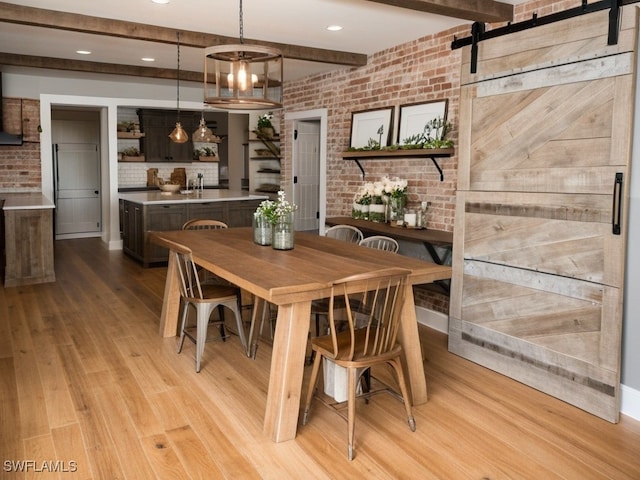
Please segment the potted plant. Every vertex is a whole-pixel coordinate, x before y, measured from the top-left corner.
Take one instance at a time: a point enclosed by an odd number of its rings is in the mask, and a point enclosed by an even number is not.
[[[289,250],[294,248],[294,213],[298,206],[286,200],[285,192],[280,190],[276,201],[266,200],[261,203],[254,214],[253,220],[254,242],[261,245],[272,245],[273,249],[284,250]]]
[[[392,180],[388,177],[384,177],[382,180],[384,194],[387,196],[387,202],[390,208],[389,215],[389,221],[393,224],[397,225],[404,222],[404,209],[406,205],[407,197],[407,180],[396,178]]]
[[[122,161],[129,162],[144,162],[145,158],[137,148],[133,147],[130,147],[123,149],[121,153],[122,157]]]
[[[201,147],[203,148],[198,148],[194,150],[194,158],[202,162],[206,162],[217,161],[219,160],[217,153],[217,148],[207,147]]]
[[[273,112],[269,112],[258,117],[257,128],[257,134],[263,136],[268,139],[271,139],[275,137],[275,130],[273,126],[271,121],[274,117]]]

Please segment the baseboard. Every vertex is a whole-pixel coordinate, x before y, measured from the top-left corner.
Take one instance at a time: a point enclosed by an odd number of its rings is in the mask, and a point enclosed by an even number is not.
[[[122,250],[123,248],[123,243],[122,239],[118,240],[113,240],[108,242],[108,250]]]
[[[443,333],[448,334],[448,323],[449,319],[448,315],[421,307],[416,306],[416,315],[418,323]]]
[[[640,391],[624,385],[621,385],[621,408],[620,406],[621,413],[634,419],[640,421]]]
[[[88,233],[84,233],[59,234],[56,234],[55,239],[56,240],[76,239],[81,238],[91,238],[103,236],[101,232],[92,232]]]
[[[640,422],[640,391],[621,384],[620,397],[620,409],[621,413]],[[416,306],[416,315],[418,323],[443,333],[448,334],[448,324],[449,320],[448,315],[433,311],[422,307]]]

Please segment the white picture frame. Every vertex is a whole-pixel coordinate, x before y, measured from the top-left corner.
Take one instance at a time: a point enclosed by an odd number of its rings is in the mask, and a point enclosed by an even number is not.
[[[400,105],[399,122],[399,126],[397,140],[398,145],[404,145],[406,139],[414,135],[423,133],[425,125],[430,121],[440,116],[446,123],[448,104],[448,99],[416,104]]]
[[[370,138],[380,143],[380,147],[385,147],[390,145],[392,134],[392,124],[394,107],[356,112],[352,113],[350,146],[353,148],[362,148],[368,146]]]

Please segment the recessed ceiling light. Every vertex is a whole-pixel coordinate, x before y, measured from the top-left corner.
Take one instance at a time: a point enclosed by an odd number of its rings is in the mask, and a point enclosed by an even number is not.
[[[147,57],[142,57],[141,60],[147,62],[154,62],[155,60],[155,58]]]
[[[329,25],[327,28],[327,30],[332,31],[337,31],[342,30],[343,27],[338,25]]]
[[[167,4],[171,1],[169,0],[152,0],[153,3],[160,4]]]
[[[91,51],[85,50],[77,50],[76,53],[83,55],[88,55],[92,53]]]

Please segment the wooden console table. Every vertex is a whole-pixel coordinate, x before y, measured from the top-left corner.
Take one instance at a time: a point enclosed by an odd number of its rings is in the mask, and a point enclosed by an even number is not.
[[[393,227],[386,223],[382,223],[348,217],[332,217],[325,219],[325,224],[331,226],[341,224],[345,224],[354,226],[360,229],[366,235],[383,235],[391,237],[397,240],[402,240],[412,242],[421,242],[424,246],[434,262],[440,265],[451,265],[451,253],[453,241],[453,233],[451,232],[429,229],[414,229],[402,227]],[[448,296],[450,288],[450,280],[435,281],[433,283],[441,288]],[[445,253],[441,254],[437,251],[436,247],[444,247]]]
[[[451,249],[453,241],[453,233],[444,231],[429,229],[415,229],[399,227],[393,227],[386,223],[381,223],[347,217],[332,217],[326,219],[325,223],[330,226],[341,224],[346,224],[354,226],[360,229],[363,233],[373,235],[385,235],[395,239],[416,242],[422,242],[429,253],[435,262],[441,265],[446,263],[451,258],[446,258],[439,255],[433,246],[442,246]]]

